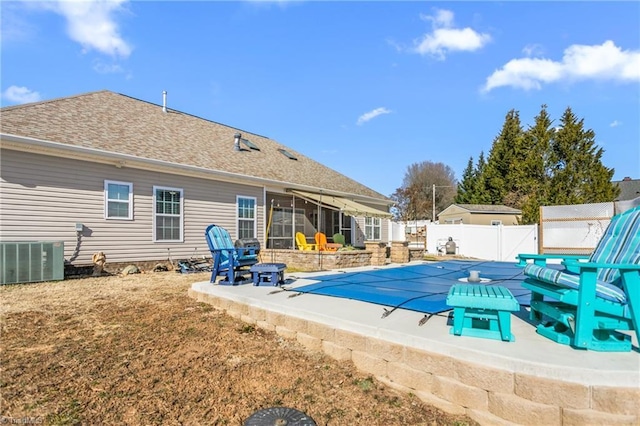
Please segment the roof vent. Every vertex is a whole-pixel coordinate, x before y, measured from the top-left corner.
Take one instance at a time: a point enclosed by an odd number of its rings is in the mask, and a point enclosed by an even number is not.
[[[241,151],[240,145],[240,141],[242,136],[241,133],[237,132],[234,136],[234,147],[235,151]]]
[[[164,91],[162,92],[163,96],[163,106],[162,110],[164,114],[165,113],[167,112],[167,91]]]
[[[260,151],[260,148],[252,142],[248,140],[243,138],[241,141],[242,143],[252,150],[259,151]]]
[[[288,158],[292,160],[297,160],[297,157],[296,157],[288,151],[284,149],[280,148],[277,150]]]

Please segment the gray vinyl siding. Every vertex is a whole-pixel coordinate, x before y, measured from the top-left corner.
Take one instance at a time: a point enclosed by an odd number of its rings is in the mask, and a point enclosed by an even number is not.
[[[215,223],[224,227],[236,238],[237,218],[236,195],[254,197],[257,201],[257,237],[262,241],[264,237],[263,187],[208,180],[88,162],[3,149],[0,158],[0,238],[4,241],[65,241],[65,259],[75,265],[91,265],[91,255],[98,251],[105,252],[108,262],[129,262],[187,258],[193,256],[210,256],[204,236],[206,225]],[[183,190],[183,242],[153,242],[153,186],[179,188]],[[104,219],[104,180],[133,183],[133,220]],[[75,229],[76,222],[84,224],[84,231],[78,245]]]
[[[356,217],[354,223],[355,228],[353,229],[354,235],[354,244],[357,246],[363,246],[365,241],[365,217]],[[383,218],[381,221],[381,237],[380,242],[389,243],[389,226],[390,220]]]

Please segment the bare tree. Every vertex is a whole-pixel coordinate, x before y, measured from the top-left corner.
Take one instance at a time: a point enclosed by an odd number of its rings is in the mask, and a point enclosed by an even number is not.
[[[403,184],[390,196],[396,202],[395,211],[396,219],[405,221],[412,220],[434,220],[434,192],[435,194],[435,215],[450,205],[453,201],[457,191],[455,175],[452,168],[442,163],[435,163],[428,161],[412,164],[408,167],[403,180]]]

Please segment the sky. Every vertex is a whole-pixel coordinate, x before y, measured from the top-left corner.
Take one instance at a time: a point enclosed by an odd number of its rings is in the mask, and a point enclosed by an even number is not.
[[[3,107],[103,90],[108,90],[160,105],[163,91],[167,91],[167,107],[275,140],[388,196],[401,186],[409,165],[426,161],[448,165],[460,180],[469,159],[488,154],[509,110],[517,110],[525,130],[545,104],[555,126],[568,106],[595,134],[596,145],[604,150],[603,165],[616,169],[613,179],[640,178],[640,2],[570,2],[294,1],[1,1],[0,103]]]

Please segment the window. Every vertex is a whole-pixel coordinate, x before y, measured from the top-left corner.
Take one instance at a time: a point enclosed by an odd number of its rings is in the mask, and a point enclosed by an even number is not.
[[[105,219],[110,219],[131,220],[133,217],[133,199],[132,184],[130,183],[111,181],[104,181],[105,211]]]
[[[245,197],[237,196],[238,215],[237,213],[238,221],[238,238],[256,238],[256,199],[254,198]]]
[[[381,240],[381,219],[379,218],[365,217],[365,239],[371,241]]]
[[[171,241],[182,242],[183,204],[183,189],[155,187],[153,189],[154,193],[153,199],[154,207],[154,241]]]
[[[502,225],[502,221],[500,220],[492,220],[491,223],[491,225],[498,226],[498,225]]]

